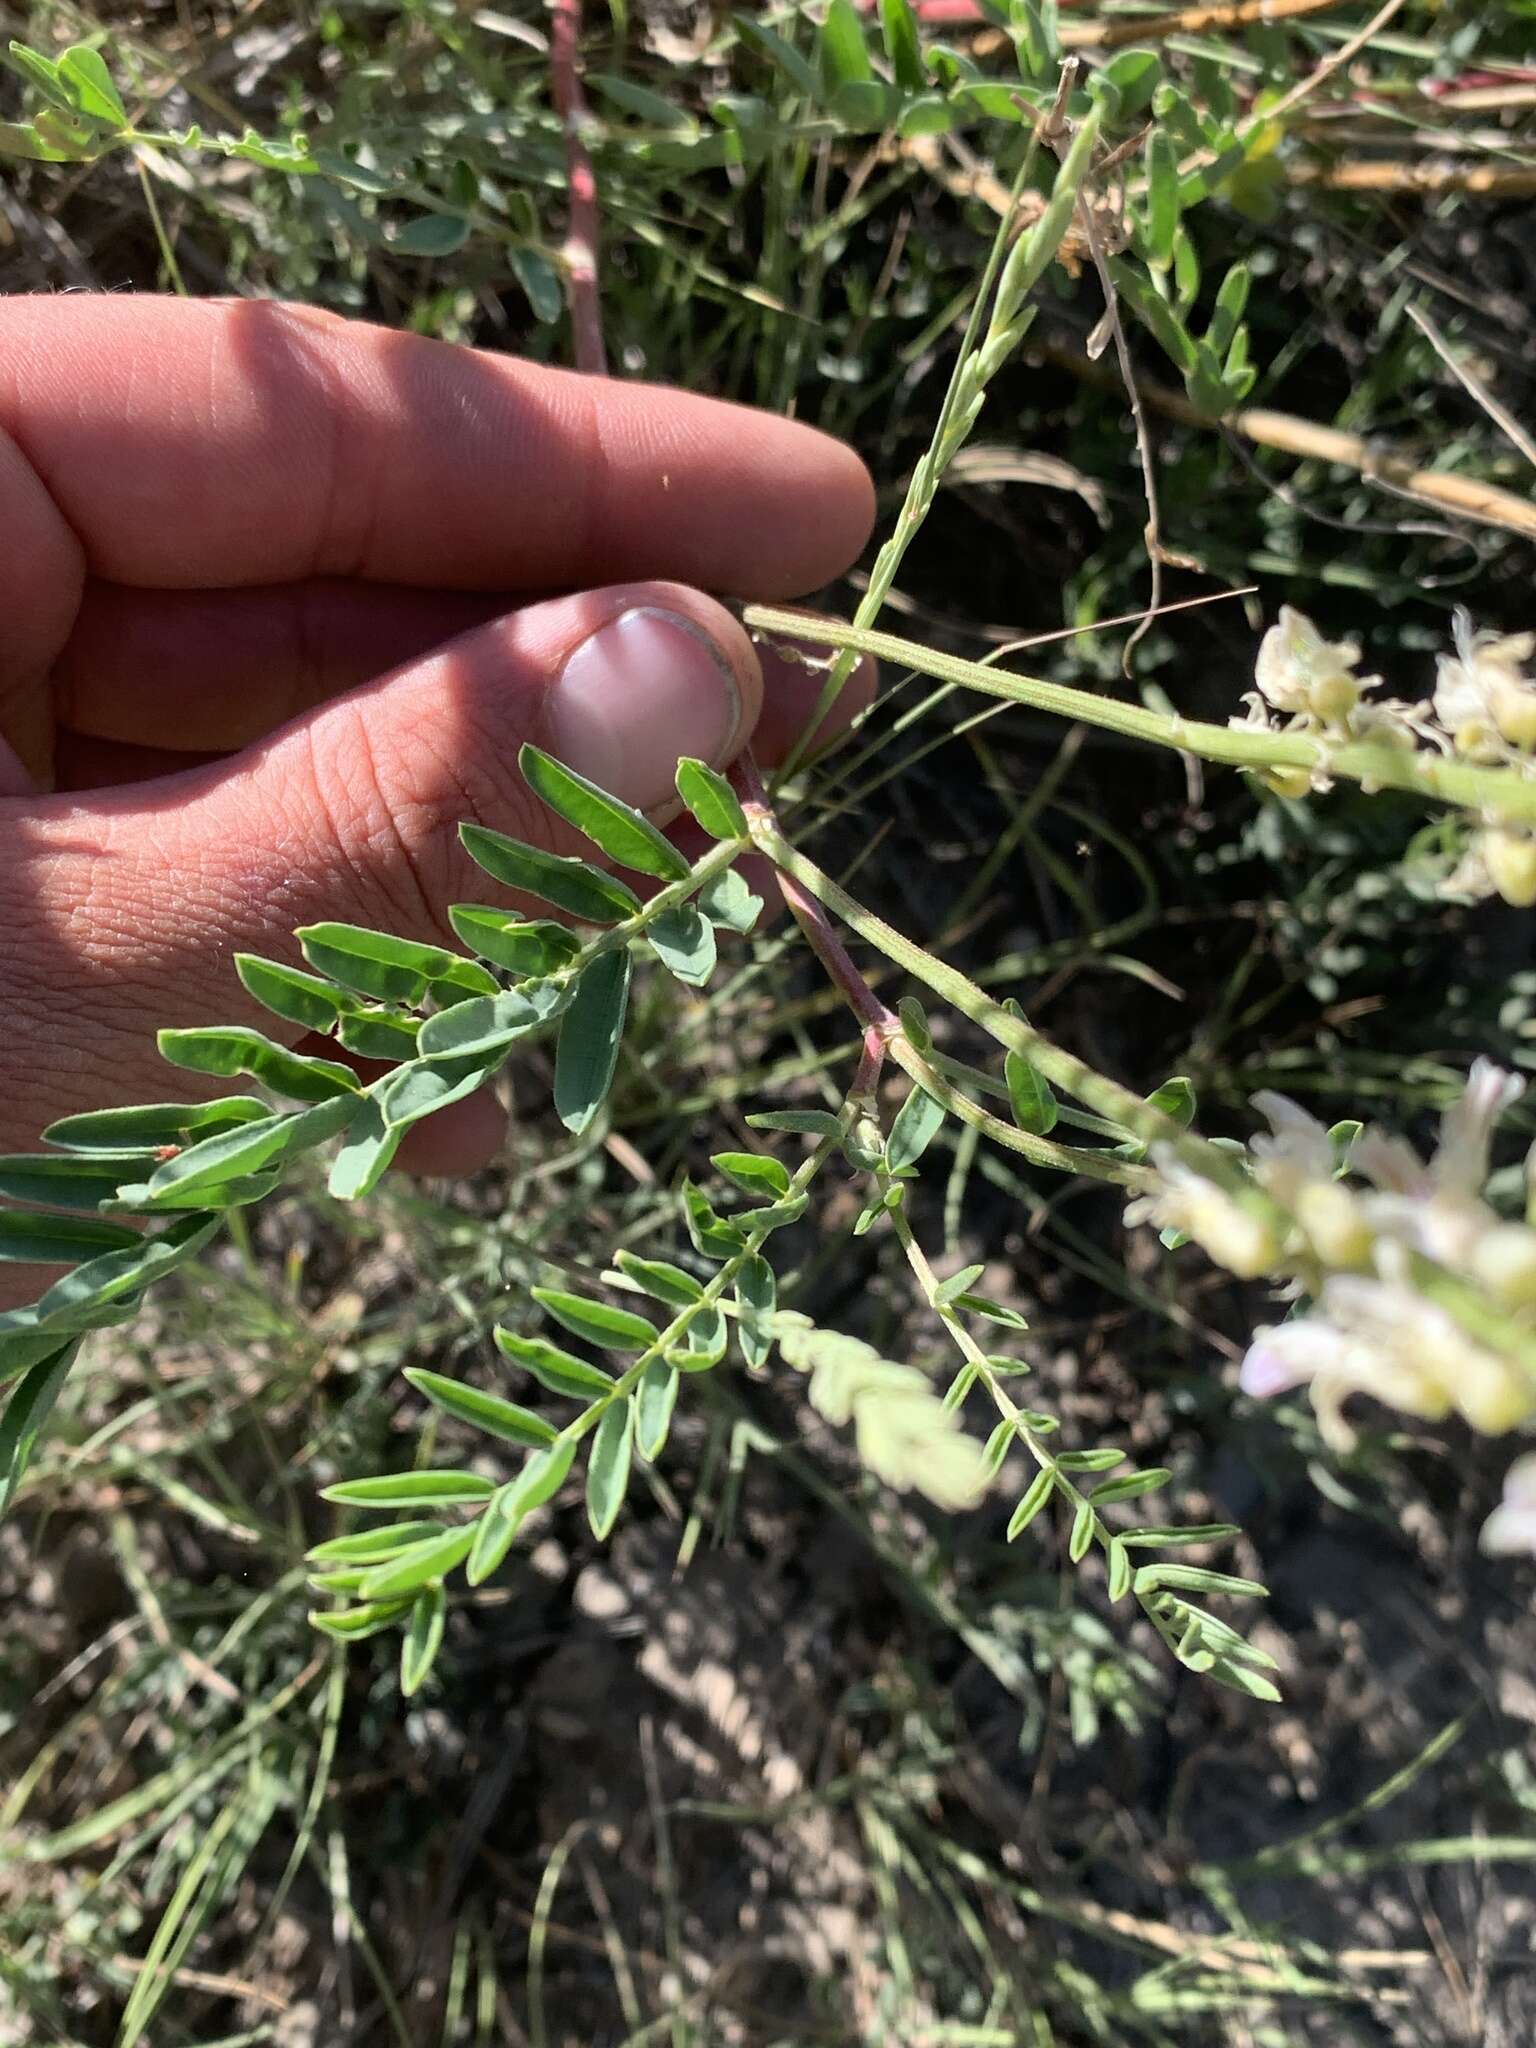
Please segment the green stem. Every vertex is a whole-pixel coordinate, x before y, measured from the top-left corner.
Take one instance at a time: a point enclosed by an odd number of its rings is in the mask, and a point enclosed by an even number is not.
[[[1511,770],[1475,766],[1431,751],[1358,740],[1331,741],[1244,725],[1229,726],[1188,719],[936,652],[899,637],[852,624],[753,605],[743,613],[748,628],[866,655],[978,692],[1229,766],[1315,769],[1371,787],[1393,787],[1525,825],[1536,825],[1536,781]]]

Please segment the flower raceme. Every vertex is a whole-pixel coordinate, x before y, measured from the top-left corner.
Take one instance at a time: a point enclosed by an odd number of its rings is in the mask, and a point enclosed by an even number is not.
[[[1277,623],[1263,636],[1256,662],[1254,690],[1244,697],[1245,713],[1230,724],[1316,740],[1318,756],[1310,766],[1270,766],[1256,772],[1279,795],[1295,798],[1332,787],[1330,754],[1350,741],[1438,753],[1526,777],[1536,777],[1536,680],[1525,672],[1536,650],[1536,633],[1505,636],[1475,628],[1467,611],[1458,609],[1453,621],[1453,652],[1439,656],[1432,699],[1418,704],[1374,696],[1382,678],[1356,674],[1363,653],[1356,641],[1328,641],[1311,620],[1291,607],[1282,607]],[[1445,875],[1441,889],[1448,897],[1478,899],[1496,895],[1516,907],[1536,906],[1536,835],[1491,815],[1476,818],[1458,861]]]
[[[1427,1161],[1400,1137],[1347,1125],[1328,1129],[1288,1097],[1265,1091],[1254,1100],[1271,1129],[1253,1138],[1243,1159],[1251,1190],[1221,1188],[1169,1152],[1153,1151],[1156,1186],[1129,1207],[1128,1221],[1150,1220],[1199,1243],[1212,1258],[1244,1278],[1268,1272],[1299,1305],[1285,1322],[1257,1330],[1241,1368],[1241,1388],[1259,1399],[1305,1385],[1330,1443],[1347,1448],[1353,1436],[1342,1410],[1352,1396],[1367,1396],[1428,1422],[1457,1415],[1483,1434],[1500,1435],[1536,1421],[1536,1227],[1502,1218],[1487,1200],[1493,1134],[1499,1119],[1523,1095],[1523,1080],[1479,1059],[1461,1096],[1445,1110],[1435,1151]],[[1492,1548],[1536,1547],[1536,1461],[1523,1459],[1485,1540]],[[1530,1214],[1536,1216],[1536,1174],[1529,1162]]]

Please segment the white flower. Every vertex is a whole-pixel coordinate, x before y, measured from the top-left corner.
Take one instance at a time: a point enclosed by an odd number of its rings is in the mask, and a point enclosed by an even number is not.
[[[1344,1400],[1361,1393],[1423,1420],[1438,1421],[1454,1410],[1485,1434],[1502,1434],[1536,1413],[1536,1377],[1514,1361],[1469,1337],[1446,1312],[1414,1291],[1401,1275],[1385,1280],[1340,1274],[1326,1280],[1316,1310],[1276,1328],[1259,1329],[1243,1363],[1239,1382],[1245,1392],[1260,1398],[1306,1383],[1326,1439],[1346,1448],[1354,1437],[1342,1413]]]
[[[1351,1163],[1377,1190],[1364,1198],[1364,1212],[1374,1228],[1441,1264],[1463,1272],[1472,1264],[1480,1240],[1498,1226],[1498,1218],[1482,1198],[1489,1171],[1492,1132],[1499,1118],[1524,1092],[1524,1080],[1481,1058],[1474,1062],[1463,1094],[1444,1112],[1434,1158],[1427,1166],[1403,1139],[1371,1129],[1355,1144]]]
[[[1529,633],[1505,637],[1486,631],[1474,631],[1469,614],[1459,607],[1454,618],[1455,656],[1439,656],[1434,701],[1435,714],[1462,754],[1497,757],[1505,745],[1525,752],[1536,745],[1536,687],[1521,671],[1536,649],[1536,635]]]
[[[1128,1205],[1124,1215],[1128,1223],[1152,1222],[1161,1230],[1176,1231],[1201,1246],[1208,1256],[1240,1277],[1253,1278],[1270,1272],[1280,1257],[1280,1245],[1271,1221],[1256,1208],[1250,1209],[1180,1160],[1168,1147],[1153,1147],[1152,1162],[1158,1174],[1157,1186]]]
[[[1249,1143],[1255,1180],[1285,1206],[1292,1209],[1302,1187],[1315,1180],[1332,1178],[1336,1165],[1332,1144],[1322,1123],[1287,1096],[1267,1089],[1254,1095],[1251,1105],[1271,1124],[1272,1135],[1258,1134]]]
[[[1481,1531],[1480,1546],[1485,1553],[1497,1555],[1527,1552],[1536,1554],[1536,1453],[1527,1453],[1512,1465],[1505,1477],[1501,1504],[1488,1518]]]
[[[1277,711],[1306,716],[1328,726],[1346,726],[1364,691],[1376,685],[1380,678],[1359,678],[1352,673],[1362,658],[1360,645],[1352,641],[1327,642],[1306,615],[1288,606],[1282,606],[1277,623],[1264,635],[1257,658],[1255,678],[1260,696]]]

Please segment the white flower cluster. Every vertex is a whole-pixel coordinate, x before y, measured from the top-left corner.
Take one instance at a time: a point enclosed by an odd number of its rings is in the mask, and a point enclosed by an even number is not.
[[[1330,787],[1329,748],[1350,741],[1370,741],[1411,749],[1426,745],[1472,762],[1536,776],[1536,680],[1524,673],[1536,650],[1536,633],[1505,636],[1476,629],[1464,609],[1454,614],[1454,653],[1439,657],[1432,701],[1428,706],[1366,695],[1380,686],[1380,677],[1356,675],[1362,651],[1354,641],[1331,642],[1300,612],[1286,606],[1260,644],[1255,676],[1257,688],[1243,699],[1247,712],[1231,724],[1310,738],[1318,743],[1316,759],[1310,766],[1269,766],[1258,772],[1277,793],[1293,797]],[[1536,834],[1484,816],[1443,887],[1448,896],[1482,898],[1496,894],[1519,908],[1536,905]]]
[[[1162,1150],[1154,1151],[1158,1186],[1127,1209],[1129,1220],[1150,1220],[1198,1241],[1210,1256],[1245,1278],[1272,1272],[1309,1305],[1276,1326],[1258,1329],[1243,1362],[1240,1384],[1258,1398],[1306,1384],[1326,1437],[1344,1446],[1352,1440],[1342,1407],[1352,1395],[1369,1395],[1402,1412],[1435,1422],[1455,1413],[1483,1434],[1502,1434],[1536,1420],[1536,1227],[1503,1220],[1485,1200],[1493,1126],[1523,1092],[1523,1081],[1479,1059],[1461,1096],[1443,1115],[1438,1145],[1428,1163],[1404,1140],[1376,1130],[1360,1133],[1342,1160],[1334,1136],[1301,1106],[1273,1092],[1254,1098],[1272,1130],[1252,1140],[1247,1160],[1252,1187],[1226,1191]],[[1536,1460],[1534,1456],[1515,1466],[1506,1500],[1484,1538],[1493,1547],[1536,1546]]]

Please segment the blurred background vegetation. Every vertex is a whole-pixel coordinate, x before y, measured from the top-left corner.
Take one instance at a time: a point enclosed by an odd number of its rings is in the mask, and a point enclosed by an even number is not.
[[[1536,1573],[1475,1554],[1500,1453],[1370,1417],[1352,1457],[1323,1454],[1305,1406],[1242,1403],[1230,1368],[1260,1305],[1197,1259],[1126,1239],[1103,1192],[1049,1183],[948,1127],[921,1183],[919,1234],[1030,1322],[1018,1345],[1067,1437],[1173,1467],[1179,1513],[1241,1521],[1287,1699],[1264,1712],[1175,1671],[1037,1525],[1006,1548],[1006,1502],[955,1525],[880,1492],[793,1399],[716,1374],[693,1382],[665,1458],[603,1552],[562,1497],[490,1585],[456,1604],[432,1690],[403,1705],[389,1642],[342,1650],[308,1631],[302,1551],[335,1527],[317,1486],[383,1464],[423,1419],[400,1365],[483,1370],[491,1323],[531,1282],[600,1271],[608,1246],[676,1247],[675,1181],[767,1104],[835,1102],[851,1029],[810,961],[774,932],[701,997],[646,982],[607,1123],[576,1148],[541,1106],[514,1116],[504,1162],[473,1186],[392,1186],[358,1216],[313,1193],[273,1205],[141,1324],[103,1339],[0,1542],[0,2037],[8,2044],[812,2044],[1525,2044],[1535,2031]],[[1256,634],[1283,601],[1358,639],[1398,696],[1424,693],[1456,604],[1505,631],[1531,628],[1532,525],[1462,519],[1407,480],[1420,468],[1531,498],[1536,256],[1536,6],[1525,0],[1182,10],[1087,0],[1059,18],[1089,64],[1139,48],[1211,118],[1243,120],[1321,75],[1190,223],[1202,309],[1235,261],[1250,266],[1254,417],[1202,418],[1146,336],[1132,338],[1157,474],[1170,599],[1220,598],[1158,619],[1123,680],[1124,616],[1147,602],[1146,499],[1095,280],[1063,266],[905,568],[887,623],[965,654],[1035,637],[1033,669],[1223,719],[1250,683]],[[1422,1121],[1481,1051],[1530,1069],[1536,975],[1526,917],[1439,900],[1440,847],[1412,804],[1351,794],[1297,804],[1011,710],[976,720],[890,675],[881,707],[796,821],[866,900],[1138,1088],[1189,1073],[1209,1128],[1239,1127],[1254,1088],[1279,1085],[1322,1113]],[[565,145],[550,97],[546,15],[524,0],[128,0],[96,10],[0,3],[0,31],[46,52],[100,38],[141,131],[254,131],[268,146],[231,159],[146,143],[102,161],[0,167],[0,283],[6,291],[166,289],[287,296],[447,338],[562,362]],[[1007,7],[923,27],[942,112],[892,128],[820,68],[819,6],[590,3],[584,45],[603,226],[603,321],[614,369],[797,412],[860,446],[892,512],[929,434],[1023,128]],[[794,1305],[922,1363],[942,1352],[886,1239],[850,1237],[859,1202],[830,1175],[790,1246]],[[0,73],[0,119],[19,118],[24,83]]]

